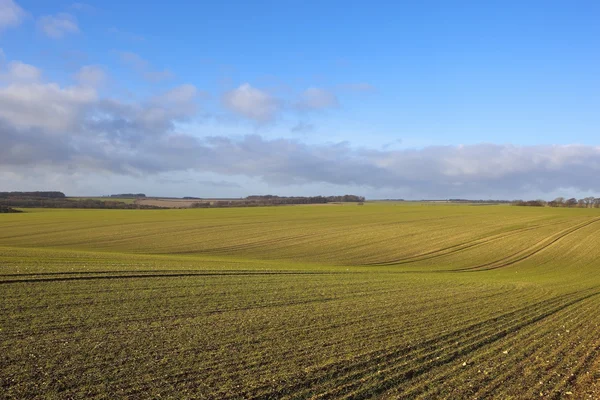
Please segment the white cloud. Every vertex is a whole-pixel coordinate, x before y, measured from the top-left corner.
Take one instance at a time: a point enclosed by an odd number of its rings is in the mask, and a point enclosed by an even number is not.
[[[301,95],[300,101],[297,104],[298,108],[306,110],[319,110],[336,107],[340,104],[335,94],[327,90],[320,88],[311,87],[304,91]]]
[[[100,86],[106,81],[107,77],[105,72],[103,68],[98,66],[92,65],[82,67],[76,74],[75,78],[78,83],[83,86],[96,87]]]
[[[123,175],[139,174],[139,172],[161,171],[165,166],[153,167],[148,155],[161,153],[159,148],[166,145],[176,148],[192,148],[193,139],[175,132],[176,122],[187,120],[195,115],[195,99],[197,91],[193,85],[183,85],[141,102],[126,103],[112,99],[100,98],[91,83],[97,82],[99,69],[84,68],[75,76],[82,83],[71,86],[62,86],[54,82],[23,82],[13,81],[0,88],[0,171],[12,172],[15,165],[18,170],[36,168],[45,171],[52,176],[72,171],[107,172]],[[166,165],[177,163],[175,157]],[[131,162],[134,157],[137,161]]]
[[[258,122],[267,122],[273,119],[280,110],[280,103],[277,99],[265,92],[253,87],[249,83],[245,83],[237,88],[226,93],[223,97],[223,104],[231,111],[246,118],[254,120]]]
[[[78,87],[61,87],[55,83],[39,83],[35,82],[25,83],[16,82],[0,89],[0,119],[17,128],[37,128],[52,132],[60,132],[73,127],[80,116],[83,107],[95,100],[96,94],[93,89]]]
[[[160,98],[165,101],[175,104],[184,104],[189,102],[193,100],[196,96],[198,92],[197,88],[193,85],[189,84],[185,84],[174,88],[164,93]]]
[[[42,77],[42,71],[36,67],[19,61],[13,61],[8,64],[6,72],[0,72],[0,83],[4,83],[4,86],[0,85],[0,119],[3,123],[18,129],[39,129],[43,131],[54,133],[73,128],[80,117],[83,109],[97,99],[95,89],[82,86],[76,86],[64,87],[52,82],[45,83],[41,81]]]
[[[71,34],[78,33],[79,29],[76,18],[73,15],[65,13],[58,13],[60,14],[43,16],[38,19],[38,27],[48,36],[55,39],[59,39]]]
[[[26,15],[25,11],[16,3],[12,0],[0,0],[0,32],[11,27],[17,26],[22,22]]]
[[[0,73],[0,78],[5,81],[14,82],[31,82],[38,81],[41,76],[41,71],[36,67],[32,65],[26,64],[19,61],[14,61],[9,63],[7,67],[7,71]]]

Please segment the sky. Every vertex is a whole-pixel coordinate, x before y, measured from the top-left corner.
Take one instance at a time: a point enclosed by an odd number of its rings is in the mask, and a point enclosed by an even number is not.
[[[456,198],[492,199],[600,196],[600,3],[596,1],[330,1],[98,1],[0,0],[0,191],[59,190],[74,196],[137,192],[157,196],[238,197],[257,194],[298,195],[358,194],[371,198],[437,199]]]

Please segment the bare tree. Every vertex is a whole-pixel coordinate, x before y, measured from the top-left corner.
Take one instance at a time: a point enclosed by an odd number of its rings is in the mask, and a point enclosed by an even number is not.
[[[551,203],[550,205],[554,207],[564,207],[565,205],[565,201],[564,197],[557,197],[557,198],[550,202]]]
[[[593,197],[587,197],[583,199],[585,203],[585,207],[588,208],[592,208],[594,203],[595,198]]]
[[[568,207],[573,207],[577,206],[578,202],[579,201],[575,198],[571,198],[565,201],[565,206]]]

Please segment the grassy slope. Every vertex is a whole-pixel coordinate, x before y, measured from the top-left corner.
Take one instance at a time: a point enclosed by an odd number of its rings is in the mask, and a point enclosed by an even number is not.
[[[0,216],[0,387],[8,398],[25,398],[43,394],[52,397],[129,397],[280,398],[458,397],[505,398],[559,397],[571,392],[575,398],[597,397],[600,361],[600,292],[599,255],[600,214],[597,210],[405,204],[368,204],[362,207],[346,205],[189,210],[52,210]]]

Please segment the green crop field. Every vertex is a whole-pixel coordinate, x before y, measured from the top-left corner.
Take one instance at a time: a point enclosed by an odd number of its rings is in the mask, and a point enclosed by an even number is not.
[[[461,399],[600,398],[600,210],[400,203],[368,203],[364,206],[342,205],[215,209],[159,210],[29,210],[25,213],[0,215],[0,398],[17,399],[117,398],[276,399],[456,398]]]

